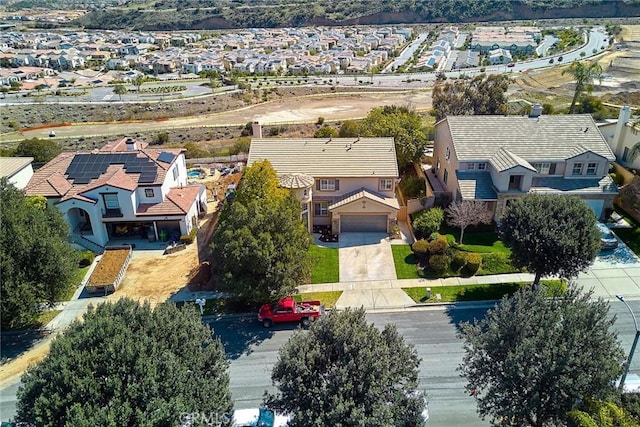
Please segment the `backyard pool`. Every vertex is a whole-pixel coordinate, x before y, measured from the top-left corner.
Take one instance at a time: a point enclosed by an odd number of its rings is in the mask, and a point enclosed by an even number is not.
[[[201,177],[205,174],[204,173],[203,171],[198,169],[199,170],[194,170],[188,171],[187,175],[188,175],[189,178],[203,178]]]

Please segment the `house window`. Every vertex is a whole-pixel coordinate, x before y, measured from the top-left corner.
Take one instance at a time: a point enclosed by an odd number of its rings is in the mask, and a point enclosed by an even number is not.
[[[435,170],[436,174],[439,170],[440,166],[440,163],[439,156],[436,160]]]
[[[444,172],[443,177],[444,184],[446,185],[448,181],[448,172],[445,168]]]
[[[622,161],[625,162],[627,161],[629,152],[629,148],[625,146],[622,157]]]
[[[317,216],[328,216],[328,203],[326,202],[315,202],[314,205],[314,215]]]
[[[474,163],[468,163],[467,166],[467,170],[472,170],[476,169],[476,164]]]
[[[480,170],[486,170],[486,163],[478,163],[477,165],[477,169]]]
[[[116,193],[109,193],[107,194],[103,194],[103,198],[106,209],[115,209],[119,210],[120,208],[117,195]]]
[[[450,158],[450,149],[451,148],[447,147],[445,153],[445,160],[447,160],[447,162]]]
[[[379,190],[384,191],[391,191],[393,188],[393,183],[392,179],[381,179],[379,182]]]
[[[301,203],[301,212],[305,213],[308,209],[308,203]]]
[[[586,171],[586,175],[592,176],[596,175],[597,167],[597,163],[588,163],[587,166]]]
[[[335,191],[335,180],[331,179],[321,179],[320,182],[320,188],[318,188],[322,191]]]
[[[534,168],[539,172],[537,173],[545,175],[549,174],[551,165],[549,162],[545,162],[541,163],[535,163],[533,164]]]
[[[173,176],[174,180],[177,180],[178,178],[178,170],[177,165],[175,168],[174,166],[173,172]]]
[[[309,193],[309,191],[306,187],[303,191],[303,197],[308,197]]]
[[[583,163],[575,163],[573,164],[572,175],[576,176],[577,175],[582,175],[582,173]]]
[[[145,189],[145,196],[148,198],[153,198],[154,196],[154,189],[150,188],[146,188],[148,189]]]

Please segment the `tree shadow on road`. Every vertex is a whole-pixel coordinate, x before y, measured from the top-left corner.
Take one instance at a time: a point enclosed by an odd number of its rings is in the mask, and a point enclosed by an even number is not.
[[[35,346],[40,341],[48,337],[50,333],[50,331],[43,329],[29,329],[31,330],[9,331],[0,333],[0,339],[2,343],[0,347],[0,365],[14,359]]]
[[[248,316],[230,318],[229,316],[220,316],[208,319],[206,322],[210,325],[214,332],[214,336],[220,338],[226,352],[227,358],[234,360],[244,355],[252,354],[254,347],[273,337],[275,332],[284,330],[293,331],[298,327],[297,324],[276,325],[267,329],[257,322],[256,316]]]
[[[486,312],[489,308],[489,306],[485,305],[478,307],[471,308],[466,306],[449,305],[445,311],[450,320],[450,323],[455,325],[457,331],[460,332],[462,323],[472,323],[476,320],[480,321],[483,319]]]

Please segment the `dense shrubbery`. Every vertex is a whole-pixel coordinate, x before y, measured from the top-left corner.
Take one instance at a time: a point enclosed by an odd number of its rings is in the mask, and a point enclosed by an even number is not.
[[[432,270],[438,274],[442,274],[448,269],[451,262],[451,258],[445,255],[432,255],[429,259],[429,266]]]
[[[400,189],[405,197],[410,198],[421,197],[425,195],[425,180],[414,175],[405,175],[401,180],[399,184]]]
[[[438,207],[435,207],[430,209],[421,211],[414,215],[413,224],[414,229],[422,236],[428,236],[439,230],[444,217],[444,213],[442,209]]]
[[[77,253],[78,257],[78,261],[79,267],[84,267],[88,266],[92,264],[95,258],[95,254],[91,251],[89,250],[85,250],[87,251],[82,251]]]
[[[182,243],[189,244],[193,243],[196,237],[198,231],[197,227],[193,227],[188,235],[184,235],[180,236],[180,242]]]

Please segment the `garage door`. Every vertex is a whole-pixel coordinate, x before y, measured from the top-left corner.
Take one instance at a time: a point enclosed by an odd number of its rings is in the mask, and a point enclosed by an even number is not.
[[[604,204],[604,200],[585,200],[585,201],[589,207],[593,210],[596,216],[596,218],[600,218],[602,214],[602,212]]]
[[[387,232],[387,215],[340,215],[341,228],[341,232]]]

